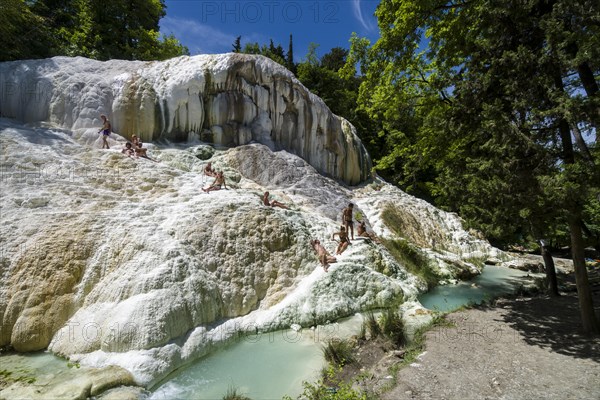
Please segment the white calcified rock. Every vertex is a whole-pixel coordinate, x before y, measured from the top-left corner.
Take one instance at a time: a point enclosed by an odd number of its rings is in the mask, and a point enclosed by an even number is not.
[[[337,244],[330,238],[341,222],[341,211],[350,201],[378,236],[393,238],[400,236],[422,248],[444,274],[451,276],[462,270],[479,270],[467,261],[476,258],[499,258],[503,255],[484,241],[464,231],[457,216],[443,212],[379,180],[359,188],[348,188],[331,177],[353,184],[366,179],[370,161],[349,123],[335,116],[287,71],[266,58],[233,54],[179,58],[151,63],[60,58],[0,64],[0,113],[30,124],[0,118],[1,178],[0,219],[0,346],[9,345],[22,352],[48,348],[89,366],[119,365],[131,372],[137,384],[150,385],[178,367],[208,353],[215,346],[241,334],[249,334],[293,326],[309,326],[414,297],[427,287],[423,281],[407,272],[380,244],[356,239],[326,274],[308,245],[311,238],[319,238],[332,254]],[[119,150],[127,137],[136,132],[145,140],[195,141],[183,144],[147,144],[149,155],[160,162],[125,157]],[[199,189],[213,180],[201,174],[207,160],[226,175],[228,189],[206,194]],[[99,112],[108,113],[118,134],[111,135],[111,150],[99,150]],[[264,207],[260,198],[265,189],[292,210]],[[392,206],[403,226],[387,227],[381,214]],[[199,137],[216,145],[198,143]]]
[[[248,334],[297,325],[309,326],[413,297],[426,286],[394,260],[380,244],[357,240],[325,274],[308,245],[310,238],[320,238],[332,254],[337,244],[329,239],[339,225],[341,209],[351,200],[379,235],[384,228],[380,215],[384,203],[409,206],[416,215],[431,215],[431,207],[384,183],[351,190],[322,175],[302,159],[283,151],[273,152],[265,145],[256,144],[215,151],[200,147],[151,147],[148,154],[161,162],[127,158],[117,149],[124,139],[115,136],[112,150],[100,150],[92,139],[86,146],[79,131],[18,125],[14,121],[0,120],[2,183],[0,238],[2,245],[0,297],[1,343],[25,351],[48,348],[90,366],[119,365],[131,372],[138,384],[150,385],[174,369],[209,352],[214,346],[244,331]],[[446,248],[475,246],[493,257],[495,250],[461,230],[458,218],[439,211],[436,223],[427,220],[414,230],[448,229]],[[226,174],[229,189],[205,194],[199,188],[211,181],[201,174],[207,155],[212,163]],[[266,190],[293,209],[285,210],[262,206],[260,196]]]
[[[0,116],[17,119],[24,122],[45,122],[75,131],[101,127],[99,115],[104,112],[111,120],[114,131],[126,138],[136,133],[145,142],[160,140],[185,141],[195,137],[222,146],[239,146],[255,141],[267,145],[273,150],[285,150],[301,157],[320,172],[350,184],[357,184],[367,178],[371,167],[370,159],[351,124],[331,112],[321,99],[311,93],[284,67],[263,56],[232,54],[185,56],[161,62],[141,62],[114,60],[103,62],[81,58],[56,57],[51,59],[0,63]]]

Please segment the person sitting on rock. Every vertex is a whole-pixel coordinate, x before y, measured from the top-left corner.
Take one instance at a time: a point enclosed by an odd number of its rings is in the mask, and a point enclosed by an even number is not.
[[[375,234],[367,232],[366,225],[364,221],[360,221],[357,227],[357,232],[359,236],[365,237],[370,239],[375,242],[379,243],[379,240]]]
[[[330,255],[318,239],[310,240],[310,243],[325,271],[326,273],[328,270],[329,264],[337,262],[337,260],[334,256]]]
[[[135,158],[137,157],[135,152],[132,146],[132,142],[128,142],[125,144],[125,148],[122,149],[122,153],[130,157]]]
[[[203,171],[205,175],[213,177],[216,177],[217,175],[216,169],[212,168],[211,162],[208,162]]]
[[[142,141],[138,140],[137,145],[138,146],[134,149],[137,157],[141,157],[155,162],[157,161],[151,158],[147,155],[147,148],[144,148],[143,145]]]
[[[345,251],[350,243],[347,233],[344,226],[340,226],[340,230],[339,232],[335,232],[332,236],[332,240],[336,240],[335,239],[336,234],[339,238],[338,246],[336,250],[336,255],[341,255],[343,251]]]
[[[136,135],[132,135],[131,140],[131,141],[133,145],[133,146],[138,147],[140,140]]]
[[[274,207],[278,207],[289,210],[289,207],[288,207],[282,203],[281,203],[276,200],[269,201],[269,192],[267,191],[268,192],[264,192],[263,199],[263,204],[266,206]]]
[[[214,181],[210,186],[206,188],[201,188],[204,192],[208,193],[211,191],[217,190],[221,190],[222,185],[224,189],[227,189],[225,182],[225,178],[223,172],[219,171],[216,176]]]

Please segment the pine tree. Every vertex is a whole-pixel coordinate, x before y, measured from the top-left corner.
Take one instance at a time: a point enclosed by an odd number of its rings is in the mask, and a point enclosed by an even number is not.
[[[240,53],[242,49],[241,46],[241,36],[238,36],[235,41],[233,45],[233,47],[232,51],[235,53]]]
[[[293,41],[292,34],[290,34],[288,50],[286,57],[286,68],[296,75],[297,72],[297,66],[294,62],[293,45]]]

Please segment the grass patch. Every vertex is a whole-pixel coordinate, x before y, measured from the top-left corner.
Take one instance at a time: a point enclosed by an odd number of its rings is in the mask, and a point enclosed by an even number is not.
[[[423,352],[425,348],[425,334],[432,329],[436,327],[455,327],[454,323],[446,319],[446,315],[435,315],[431,322],[418,328],[414,333],[412,340],[407,344],[404,359],[402,363],[398,364],[398,368],[410,364],[416,360],[417,356]]]
[[[352,384],[339,381],[336,377],[339,371],[330,366],[325,372],[325,377],[314,383],[303,381],[303,393],[296,398],[299,400],[369,400],[366,394],[352,388]],[[291,396],[284,396],[282,400],[292,400]]]
[[[329,339],[326,343],[322,348],[323,353],[326,360],[327,361],[332,364],[340,367],[347,364],[354,362],[353,347],[348,340],[338,339]]]
[[[10,371],[2,369],[0,372],[0,388],[5,387],[13,383],[19,382],[24,383],[31,384],[35,383],[36,379],[35,377],[31,376],[29,372],[24,370]]]
[[[436,272],[430,260],[420,249],[403,239],[381,239],[382,243],[397,261],[401,264],[412,274],[421,277],[427,284],[429,289],[435,287],[439,282],[441,278]]]
[[[366,313],[366,317],[363,321],[362,328],[361,326],[361,331],[369,334],[370,339],[374,339],[381,335],[382,331],[377,319],[372,311]],[[366,339],[366,334],[365,337]]]
[[[230,387],[223,398],[223,400],[252,400],[248,397],[237,393],[237,389],[236,388]]]
[[[402,320],[399,316],[397,312],[390,308],[386,312],[381,315],[379,322],[381,329],[382,333],[392,341],[394,345],[398,346],[402,346],[407,342],[404,330],[404,324]]]
[[[408,341],[404,348],[405,352],[402,362],[395,364],[389,368],[389,375],[393,377],[388,384],[383,389],[383,393],[391,389],[397,385],[397,374],[400,369],[416,361],[417,357],[425,351],[425,334],[430,330],[436,327],[453,327],[456,325],[451,321],[447,320],[445,314],[440,315],[436,315],[430,323],[422,326],[415,331],[412,340]]]

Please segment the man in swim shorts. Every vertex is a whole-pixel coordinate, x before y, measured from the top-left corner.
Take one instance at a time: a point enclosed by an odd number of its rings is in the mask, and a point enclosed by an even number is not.
[[[342,212],[342,217],[343,223],[345,227],[346,233],[350,232],[351,234],[351,239],[354,240],[354,233],[352,216],[353,210],[353,204],[349,203],[348,207],[344,208]]]
[[[204,192],[208,193],[211,191],[217,190],[221,190],[222,186],[226,189],[227,189],[225,182],[225,179],[222,171],[218,171],[214,182],[207,188],[201,188]]]
[[[97,133],[102,133],[103,147],[102,145],[103,150],[104,148],[109,149],[108,138],[110,135],[112,128],[110,122],[107,118],[106,115],[103,114],[100,116],[103,122],[103,124],[101,130]]]

